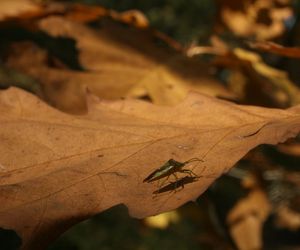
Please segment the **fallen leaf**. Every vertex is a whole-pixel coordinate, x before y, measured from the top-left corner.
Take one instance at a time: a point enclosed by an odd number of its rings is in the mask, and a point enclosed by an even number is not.
[[[149,96],[152,101],[157,104],[170,105],[176,104],[184,99],[189,90],[193,90],[213,96],[218,96],[234,100],[234,95],[229,92],[222,84],[209,75],[209,65],[194,59],[187,58],[172,50],[165,49],[156,45],[152,33],[122,26],[114,22],[106,22],[101,29],[93,29],[84,25],[59,17],[50,17],[39,21],[40,28],[54,37],[62,37],[71,38],[76,41],[76,46],[79,51],[79,62],[86,71],[78,71],[62,68],[57,68],[47,65],[48,55],[45,51],[30,43],[16,43],[10,50],[6,65],[27,74],[36,79],[42,84],[47,101],[56,107],[67,112],[78,113],[85,111],[85,89],[88,88],[93,94],[106,99],[115,99],[123,97],[140,97]]]
[[[300,214],[297,212],[292,210],[286,206],[280,206],[276,211],[276,225],[281,228],[285,228],[293,231],[297,231],[300,227]]]
[[[260,55],[238,48],[234,50],[234,54],[239,58],[243,60],[246,60],[251,63],[256,72],[270,80],[275,87],[279,89],[281,89],[287,94],[290,105],[295,105],[300,103],[300,99],[299,95],[300,93],[300,89],[289,79],[288,75],[285,71],[279,70],[268,65],[264,63]]]
[[[104,8],[100,6],[93,6],[78,4],[77,3],[73,4],[68,3],[68,4],[61,5],[64,7],[64,13],[63,13],[66,18],[77,22],[90,22],[98,20],[101,18],[109,16],[109,10]]]
[[[245,103],[255,105],[277,107],[283,108],[299,104],[300,100],[299,95],[300,91],[299,87],[289,79],[289,75],[285,71],[277,69],[266,64],[259,54],[240,48],[229,49],[219,37],[211,37],[212,46],[205,47],[201,46],[193,46],[187,49],[186,54],[190,56],[207,53],[216,55],[213,65],[231,69],[227,82],[228,88],[234,95]]]
[[[293,17],[293,12],[290,6],[291,4],[289,0],[284,3],[278,3],[279,1],[275,0],[271,1],[267,0],[254,1],[248,0],[236,0],[224,1],[216,0],[218,8],[218,18],[234,33],[239,36],[246,37],[254,36],[258,39],[271,39],[282,35],[286,28],[284,22]]]
[[[300,91],[299,87],[290,80],[288,74],[284,71],[277,69],[265,64],[261,56],[255,53],[239,48],[235,48],[229,53],[215,57],[213,64],[219,66],[231,69],[234,69],[232,78],[239,78],[242,82],[235,82],[237,86],[238,92],[243,93],[241,97],[245,97],[245,102],[249,101],[253,104],[258,104],[266,106],[289,107],[300,103],[299,95]],[[241,90],[241,84],[245,86],[244,90]],[[234,92],[232,88],[235,87],[231,83],[231,91]],[[243,76],[237,74],[235,71],[242,74]]]
[[[40,5],[29,0],[1,0],[0,5],[0,21],[13,18],[15,17],[24,16],[37,16],[39,15],[41,11],[41,7]]]
[[[130,10],[122,12],[121,13],[113,11],[110,12],[110,16],[116,20],[133,25],[134,26],[140,28],[145,28],[149,27],[149,22],[147,18],[141,11],[137,10]]]
[[[292,157],[300,157],[300,146],[299,142],[295,141],[290,143],[279,145],[277,146],[277,150],[282,153]]]
[[[209,70],[209,66],[196,60],[192,60],[172,51],[168,51],[160,48],[153,43],[154,36],[148,32],[143,32],[134,29],[128,30],[115,23],[106,23],[106,27],[101,32],[96,32],[83,26],[79,28],[77,23],[72,23],[62,18],[55,17],[42,20],[39,25],[42,30],[56,37],[61,36],[72,38],[77,41],[77,46],[80,52],[79,59],[84,68],[95,71],[105,72],[108,68],[112,77],[119,75],[125,80],[135,78],[128,93],[124,94],[129,97],[133,96],[138,97],[137,93],[148,94],[155,104],[176,104],[184,99],[188,91],[193,90],[203,93],[215,96],[221,96],[229,98],[234,98],[221,84],[208,75]],[[118,72],[121,67],[123,71],[126,64],[126,72],[132,73],[128,77],[125,72]],[[95,92],[98,96],[100,92]],[[116,62],[116,58],[120,59]]]
[[[104,17],[109,17],[118,21],[132,25],[138,27],[143,28],[147,27],[147,20],[145,16],[141,13],[139,11],[133,10],[126,11],[121,13],[98,6],[93,6],[85,5],[77,3],[71,3],[53,2],[47,1],[47,3],[42,3],[38,1],[30,0],[1,0],[0,5],[0,21],[28,21],[44,17],[48,15],[55,14],[63,15],[68,19],[78,22],[86,23],[98,20]]]
[[[12,88],[0,92],[0,164],[5,167],[0,174],[0,224],[2,228],[15,230],[23,240],[23,249],[42,249],[61,233],[74,224],[118,204],[127,205],[130,215],[139,218],[157,214],[174,209],[191,200],[195,200],[216,178],[226,172],[251,149],[262,143],[276,144],[297,135],[300,130],[300,105],[287,110],[269,109],[251,106],[241,106],[192,92],[182,103],[174,107],[163,107],[137,100],[100,101],[94,96],[88,97],[89,111],[86,115],[78,116],[66,114],[52,108],[34,96],[19,89]],[[191,162],[185,168],[193,170],[199,177],[195,181],[185,184],[184,189],[154,194],[159,187],[157,182],[143,183],[145,178],[171,158],[183,162],[195,157],[200,158],[204,162]],[[181,179],[187,174],[178,173]]]
[[[265,52],[267,52],[283,56],[294,58],[300,58],[300,47],[285,47],[281,45],[277,44],[273,42],[267,41],[258,41],[254,42],[249,42],[249,45],[253,48],[261,50]]]
[[[263,190],[258,187],[252,187],[252,188],[248,196],[240,200],[229,213],[227,219],[227,223],[230,228],[230,233],[236,245],[239,250],[245,250],[262,249],[263,244],[262,239],[262,233],[263,225],[270,212],[272,208],[267,196]]]
[[[148,20],[144,14],[138,10],[129,10],[122,12],[118,12],[114,10],[107,9],[100,6],[90,6],[76,3],[74,4],[70,3],[62,4],[64,13],[64,17],[73,21],[85,23],[96,21],[104,17],[109,17],[117,21],[128,24],[135,27],[145,29],[143,28],[148,28],[149,24]]]

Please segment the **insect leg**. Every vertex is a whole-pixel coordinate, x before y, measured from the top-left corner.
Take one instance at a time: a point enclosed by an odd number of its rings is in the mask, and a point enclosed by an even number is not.
[[[176,181],[180,180],[179,179],[177,175],[175,174],[177,173],[172,173],[172,174],[175,178]]]
[[[160,184],[160,178],[157,182],[157,188],[159,188]]]
[[[167,177],[168,178],[165,178],[163,182],[158,186],[158,189],[161,189],[164,185],[166,182],[166,180],[167,182],[170,176],[169,174]]]
[[[191,170],[187,169],[181,169],[183,170],[178,171],[182,173],[187,173],[190,177],[194,177],[192,176],[196,177],[200,177]]]
[[[158,191],[163,188],[164,185],[167,180],[169,179],[170,175],[168,175],[167,178],[164,179],[160,185],[160,178],[157,183],[158,183],[157,187],[157,191]],[[155,198],[158,194],[157,192],[153,198]]]
[[[175,177],[175,189],[174,187],[175,191],[177,189],[177,185],[179,180],[178,176],[174,173],[171,174]]]
[[[156,187],[158,191],[161,187],[160,183],[160,179],[157,181],[157,184]],[[154,193],[156,194],[152,197],[155,198],[157,198],[155,197],[159,194],[158,193]]]

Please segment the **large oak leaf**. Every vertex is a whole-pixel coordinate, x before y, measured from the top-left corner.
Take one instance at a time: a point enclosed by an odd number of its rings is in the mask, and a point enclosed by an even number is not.
[[[89,111],[86,115],[76,116],[63,113],[48,106],[36,97],[18,89],[13,88],[0,92],[0,203],[0,228],[13,229],[23,238],[23,249],[41,249],[70,226],[93,215],[118,204],[125,204],[132,216],[140,218],[176,208],[188,201],[196,199],[219,176],[224,173],[251,149],[262,143],[275,144],[297,135],[300,129],[300,106],[283,110],[237,105],[195,93],[190,94],[183,102],[174,107],[162,107],[136,100],[108,101],[99,101],[95,96],[89,96],[88,101]],[[174,193],[172,189],[154,193],[158,190],[157,182],[143,183],[144,178],[171,158],[182,163],[194,157],[202,158],[203,162],[193,162],[187,165],[186,169],[192,169],[200,178],[185,185],[184,189]],[[184,174],[178,173],[179,178],[184,178]]]

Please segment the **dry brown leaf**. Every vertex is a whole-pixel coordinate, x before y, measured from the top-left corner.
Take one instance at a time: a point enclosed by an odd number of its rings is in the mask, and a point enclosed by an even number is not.
[[[139,97],[147,95],[157,104],[175,104],[183,100],[189,90],[195,90],[209,95],[230,98],[235,98],[224,86],[215,80],[208,74],[209,66],[196,60],[186,58],[173,51],[169,51],[158,46],[153,41],[153,37],[150,33],[122,26],[116,23],[108,22],[100,29],[96,30],[80,24],[58,17],[52,17],[40,21],[40,28],[55,37],[67,37],[75,39],[79,54],[80,63],[87,71],[81,72],[55,68],[47,65],[48,60],[45,52],[31,44],[16,44],[10,52],[11,54],[8,60],[7,65],[30,75],[38,80],[43,84],[46,98],[51,104],[65,111],[76,113],[84,110],[85,104],[84,94],[86,86],[93,93],[102,98],[109,99],[124,97]]]
[[[15,17],[24,16],[32,16],[39,15],[39,14],[41,10],[41,6],[34,2],[30,0],[1,0],[0,3],[0,21],[13,18]]]
[[[195,93],[189,95],[185,101],[174,107],[161,107],[137,100],[105,101],[100,102],[96,97],[89,97],[89,113],[82,116],[67,115],[48,106],[36,97],[19,89],[12,88],[0,93],[0,194],[0,227],[14,230],[23,238],[23,249],[41,249],[68,227],[95,214],[118,204],[125,204],[132,216],[140,218],[161,213],[175,208],[190,200],[195,200],[219,176],[226,172],[251,149],[262,143],[276,144],[296,135],[300,130],[300,106],[284,110],[237,105]],[[143,179],[171,158],[182,162],[194,157],[202,158],[204,162],[194,162],[186,166],[200,176],[200,179],[186,184],[184,189],[176,193],[171,190],[153,194],[158,188],[157,183],[143,183]]]
[[[265,41],[257,41],[255,42],[250,42],[249,45],[253,48],[261,50],[267,52],[283,56],[295,58],[300,58],[300,47],[285,47],[281,45],[277,44],[273,42]]]
[[[295,157],[300,157],[300,143],[296,141],[294,142],[293,142],[286,144],[279,145],[277,146],[277,150],[284,154]]]
[[[120,13],[113,11],[110,12],[110,16],[116,20],[132,25],[139,28],[148,28],[149,26],[149,22],[147,18],[141,11],[137,10],[129,10]]]
[[[187,56],[192,57],[196,55],[206,54],[210,54],[224,56],[230,54],[230,49],[226,43],[219,37],[217,35],[213,35],[210,37],[210,41],[211,45],[209,46],[203,46],[195,44],[191,44],[186,50],[185,48],[185,52]]]
[[[238,75],[234,70],[232,78],[240,78],[240,82],[235,82],[236,87],[231,84],[231,90],[234,92],[232,88],[236,88],[241,93],[244,92],[241,97],[245,97],[245,101],[250,101],[254,104],[258,104],[268,106],[286,107],[296,105],[300,103],[300,98],[299,96],[300,90],[289,78],[288,74],[284,71],[271,67],[264,63],[263,59],[258,54],[239,48],[237,48],[228,53],[215,58],[214,65],[228,68],[236,70],[243,75]],[[245,88],[241,90],[242,86],[243,84]]]
[[[0,0],[0,21],[7,21],[16,20],[20,21],[31,20],[31,21],[35,18],[41,18],[51,14],[55,14],[64,15],[65,18],[78,22],[86,23],[99,20],[104,17],[109,17],[115,20],[140,28],[146,28],[148,25],[148,21],[146,17],[140,12],[136,10],[131,10],[123,12],[118,12],[104,8],[100,6],[95,6],[85,5],[77,3],[57,2],[53,2],[47,1],[45,4],[38,0]]]
[[[241,199],[233,208],[228,215],[227,221],[229,225],[230,229],[230,233],[239,250],[245,250],[262,249],[263,244],[262,241],[262,231],[263,225],[271,210],[271,205],[266,195],[262,190],[258,188],[254,188],[249,194],[246,198]]]
[[[64,16],[69,19],[74,21],[81,22],[90,22],[98,20],[101,18],[109,16],[109,10],[104,8],[100,6],[93,6],[78,4],[74,3],[76,4],[65,4],[61,6],[64,6]]]
[[[234,54],[239,58],[246,61],[250,62],[254,70],[261,75],[267,78],[277,89],[282,89],[287,96],[290,103],[290,105],[295,105],[300,103],[300,89],[290,80],[288,75],[285,71],[279,70],[268,65],[264,63],[263,59],[259,55],[249,51],[238,48],[234,50]],[[280,99],[280,96],[277,97]]]
[[[117,21],[128,24],[135,27],[140,28],[146,28],[149,26],[149,22],[147,18],[143,13],[138,10],[130,10],[122,12],[118,12],[114,10],[107,9],[100,6],[91,6],[82,4],[74,3],[76,4],[70,3],[62,4],[64,11],[64,17],[73,21],[85,23],[96,21],[104,17],[109,17]]]
[[[250,101],[255,105],[276,106],[281,108],[296,105],[300,103],[300,89],[290,80],[288,75],[285,71],[279,70],[266,64],[263,60],[261,56],[253,52],[240,48],[230,49],[217,37],[212,37],[212,47],[194,46],[187,50],[187,55],[192,56],[205,53],[213,54],[217,55],[213,63],[214,65],[232,69],[228,79],[228,87],[235,96],[238,97],[245,102]],[[293,48],[296,52],[297,48]]]
[[[45,19],[40,22],[41,29],[54,36],[64,36],[72,38],[77,41],[77,46],[80,51],[80,61],[84,67],[90,70],[104,72],[109,69],[112,78],[117,75],[121,76],[124,80],[129,77],[123,72],[119,72],[120,68],[127,67],[126,71],[135,72],[135,79],[131,84],[130,92],[121,94],[129,97],[136,96],[148,94],[155,104],[175,104],[183,100],[189,90],[195,90],[199,92],[215,96],[221,96],[229,98],[234,98],[223,86],[206,73],[209,71],[209,66],[195,60],[190,60],[173,52],[169,52],[161,49],[153,43],[154,37],[149,33],[144,33],[134,30],[129,30],[112,23],[107,25],[108,27],[102,31],[96,32],[83,26],[79,28],[76,23],[72,23],[60,18],[53,18]],[[101,93],[96,92],[96,94],[101,96]],[[103,62],[102,58],[107,59]],[[115,59],[119,59],[117,63]]]
[[[258,1],[244,0],[236,0],[224,1],[216,0],[219,11],[219,19],[233,32],[237,35],[244,37],[254,36],[259,39],[271,39],[277,37],[283,33],[285,29],[284,21],[287,20],[293,16],[293,12],[290,6],[290,1],[286,1],[286,3],[278,3],[278,0],[262,0]]]
[[[297,212],[292,210],[286,206],[282,206],[278,208],[276,212],[276,225],[281,228],[286,228],[290,230],[295,231],[299,229],[300,227],[300,214]]]

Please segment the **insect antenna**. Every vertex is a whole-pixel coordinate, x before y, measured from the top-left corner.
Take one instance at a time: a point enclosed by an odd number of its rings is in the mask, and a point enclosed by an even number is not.
[[[203,160],[198,158],[193,158],[189,159],[189,160],[184,162],[184,164],[191,163],[189,162],[199,161],[203,162]]]
[[[192,158],[185,162],[183,163],[185,164],[189,164],[187,163],[198,161],[199,162],[203,162],[205,161],[201,159],[194,157],[196,158]],[[197,163],[192,169],[191,171],[193,172],[193,170],[197,167],[199,163]],[[203,170],[202,169],[201,173],[205,170],[206,166],[205,166]]]

